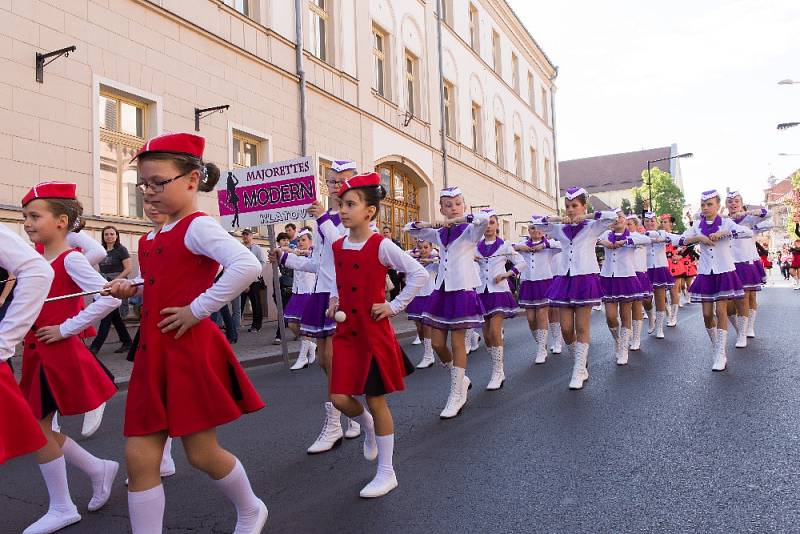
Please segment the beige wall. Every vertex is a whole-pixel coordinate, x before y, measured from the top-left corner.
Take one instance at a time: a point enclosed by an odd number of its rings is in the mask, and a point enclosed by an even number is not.
[[[207,138],[206,158],[225,168],[232,162],[231,131],[238,130],[262,138],[262,157],[277,160],[297,157],[300,143],[298,85],[294,70],[294,19],[291,2],[251,0],[252,20],[215,0],[15,0],[0,3],[0,67],[4,75],[0,81],[0,220],[20,230],[18,205],[30,185],[43,180],[75,181],[93,233],[109,222],[121,228],[124,242],[135,253],[137,237],[148,229],[144,222],[101,213],[98,92],[102,87],[147,103],[146,135],[194,130],[194,108],[230,104],[229,111],[202,119],[200,134]],[[440,149],[434,3],[405,0],[335,0],[332,21],[334,44],[330,64],[305,54],[307,78],[308,155],[318,158],[353,158],[362,169],[371,169],[377,162],[406,160],[427,187],[421,213],[429,216],[437,211],[435,192],[443,183]],[[465,48],[463,16],[460,10],[453,29],[446,28],[447,57],[456,58],[457,134],[450,142],[450,185],[461,185],[470,204],[493,204],[515,221],[555,209],[555,197],[542,191],[545,183],[531,183],[527,145],[536,141],[542,158],[552,145],[553,132],[546,121],[491,70],[483,59]],[[484,31],[494,26],[503,33],[503,53],[509,63],[513,46],[525,67],[519,75],[523,86],[527,81],[527,68],[532,69],[538,82],[552,90],[552,69],[530,39],[523,39],[517,23],[502,0],[478,1]],[[494,147],[492,114],[501,112],[508,129],[505,135],[507,163],[503,169],[489,159],[466,148],[471,79],[479,79],[483,94],[485,147]],[[371,21],[383,12],[392,22],[394,57],[394,97],[386,100],[372,92]],[[425,111],[405,128],[401,123],[403,108],[400,50],[415,45],[421,61]],[[43,85],[35,82],[34,55],[71,45],[78,49],[67,58],[59,58],[45,68]],[[524,177],[513,176],[513,131],[516,119],[523,138]],[[214,214],[215,200],[208,194],[202,200],[202,208]],[[466,2],[454,1],[456,9],[466,9]],[[414,28],[418,35],[405,35],[406,28]]]

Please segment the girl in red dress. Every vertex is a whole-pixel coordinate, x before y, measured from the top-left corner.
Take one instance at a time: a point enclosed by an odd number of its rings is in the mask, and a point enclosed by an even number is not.
[[[189,464],[207,473],[236,508],[238,518],[234,533],[257,534],[267,521],[267,507],[252,491],[246,472],[237,458],[217,444],[216,427],[238,419],[241,415],[261,409],[265,405],[242,369],[221,330],[210,319],[210,314],[232,300],[261,274],[261,266],[254,256],[215,221],[197,209],[197,191],[212,191],[219,178],[219,168],[202,160],[205,138],[181,133],[154,137],[137,152],[140,191],[151,205],[168,219],[140,254],[141,279],[144,289],[140,338],[128,391],[124,429],[129,480],[128,504],[133,534],[161,533],[165,503],[159,468],[167,436],[181,437]],[[139,289],[126,279],[109,283],[111,294],[131,298]],[[225,270],[217,282],[213,282],[220,263]]]
[[[0,419],[0,465],[12,458],[36,451],[47,443],[38,423],[17,384],[8,361],[14,354],[16,345],[21,341],[39,313],[53,279],[53,271],[44,259],[27,245],[23,240],[4,225],[0,223],[0,267],[16,280],[14,297],[0,325],[0,405],[4,414]]]
[[[67,416],[91,412],[114,395],[116,388],[108,372],[88,350],[79,338],[81,332],[119,306],[120,301],[104,295],[83,309],[81,298],[69,298],[45,303],[24,341],[22,377],[20,387],[48,441],[36,454],[50,497],[48,512],[25,530],[25,534],[50,533],[79,521],[81,517],[71,499],[67,482],[65,461],[80,469],[92,480],[93,495],[88,506],[88,511],[97,511],[108,501],[112,484],[119,467],[117,462],[97,458],[62,433],[52,430],[52,419],[56,411]],[[32,242],[43,246],[43,255],[54,271],[54,278],[48,294],[49,298],[102,289],[106,281],[91,266],[85,256],[68,244],[67,233],[81,224],[82,206],[76,198],[76,184],[49,182],[36,185],[22,200],[25,230]]]
[[[361,425],[365,435],[363,454],[368,461],[378,459],[377,474],[361,491],[360,496],[364,498],[381,497],[398,486],[392,462],[394,443],[394,433],[392,416],[385,398],[385,394],[404,390],[404,377],[414,370],[398,344],[389,319],[404,309],[429,278],[427,271],[401,248],[370,229],[370,222],[376,218],[380,204],[386,193],[380,183],[380,176],[376,173],[355,176],[344,182],[339,191],[342,202],[340,213],[342,224],[351,231],[333,244],[337,292],[331,295],[328,317],[337,317],[339,323],[333,338],[333,354],[330,378],[330,398],[336,408]],[[406,273],[406,286],[392,302],[385,302],[385,280],[389,268]],[[367,411],[355,397],[366,395]]]

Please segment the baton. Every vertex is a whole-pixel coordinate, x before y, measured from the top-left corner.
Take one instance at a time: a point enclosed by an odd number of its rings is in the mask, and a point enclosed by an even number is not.
[[[44,303],[48,303],[73,298],[78,298],[103,293],[109,290],[105,289],[101,289],[99,290],[87,291],[78,293],[70,294],[49,298],[44,301]],[[139,282],[130,285],[133,287],[142,286],[145,282]]]
[[[17,277],[10,277],[4,280],[0,280],[0,284],[18,280],[17,279]]]

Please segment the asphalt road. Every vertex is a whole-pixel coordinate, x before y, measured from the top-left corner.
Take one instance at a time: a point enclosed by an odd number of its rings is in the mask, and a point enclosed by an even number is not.
[[[304,452],[321,428],[325,391],[322,373],[316,369],[290,373],[277,364],[247,370],[269,407],[219,430],[221,442],[241,459],[255,488],[271,512],[265,533],[631,532],[800,532],[798,493],[800,414],[797,320],[800,316],[800,291],[773,287],[761,293],[757,337],[747,349],[735,349],[729,338],[729,370],[712,374],[708,342],[696,304],[682,308],[678,328],[668,328],[666,340],[646,339],[625,368],[614,365],[611,340],[600,313],[593,313],[590,379],[582,392],[567,391],[571,365],[565,352],[536,367],[532,364],[534,344],[522,318],[505,324],[507,384],[498,392],[483,391],[491,370],[484,348],[471,356],[468,374],[476,385],[461,417],[443,422],[437,416],[446,401],[448,378],[442,366],[416,372],[407,380],[407,392],[390,397],[397,429],[395,463],[400,488],[380,500],[360,500],[358,492],[374,475],[374,465],[362,459],[360,440],[349,441],[331,453],[312,457]],[[232,532],[235,511],[203,475],[188,468],[181,446],[175,444],[176,475],[164,481],[167,498],[165,533]],[[32,458],[13,460],[0,469],[0,532],[18,532],[46,511],[46,489]],[[126,495],[122,471],[109,504],[97,513],[83,513],[83,520],[63,533],[128,532]],[[122,461],[123,441],[121,432],[125,393],[110,401],[102,428],[92,438],[78,440],[94,454]],[[74,501],[83,510],[90,497],[90,482],[73,468],[68,469]],[[67,434],[79,436],[79,417],[63,421]],[[422,350],[405,344],[414,362]]]

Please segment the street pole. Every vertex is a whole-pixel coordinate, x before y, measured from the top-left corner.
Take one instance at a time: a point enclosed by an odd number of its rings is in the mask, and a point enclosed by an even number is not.
[[[284,317],[284,313],[280,287],[280,274],[278,261],[271,261],[273,282],[273,292],[277,308],[278,330],[280,332],[281,342],[282,356],[285,367],[289,368],[288,345]],[[275,238],[274,224],[267,225],[268,239],[272,247],[276,247],[277,245]],[[268,299],[268,295],[264,296]]]
[[[440,114],[441,130],[440,134],[441,138],[443,179],[443,187],[447,188],[449,183],[448,178],[448,159],[445,112],[444,89],[443,54],[442,35],[442,0],[437,0],[437,37],[438,59],[439,81]]]

